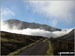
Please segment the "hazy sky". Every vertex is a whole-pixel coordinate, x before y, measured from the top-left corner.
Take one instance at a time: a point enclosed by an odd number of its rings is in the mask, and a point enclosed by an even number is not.
[[[42,1],[43,0],[39,1],[33,1],[19,0],[2,0],[1,3],[1,19],[5,20],[10,19],[17,19],[28,22],[34,22],[42,24],[46,24],[54,27],[63,29],[66,28],[75,28],[75,0],[63,0],[65,1],[59,0],[61,1],[57,0],[51,1],[53,0],[49,1],[51,0],[47,1],[49,0],[45,1],[44,0]]]

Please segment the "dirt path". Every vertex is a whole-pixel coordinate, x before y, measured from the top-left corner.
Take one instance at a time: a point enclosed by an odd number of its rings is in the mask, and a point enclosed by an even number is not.
[[[47,40],[45,41],[41,41],[31,47],[25,49],[21,52],[17,55],[45,55],[47,50],[48,50],[48,41]]]

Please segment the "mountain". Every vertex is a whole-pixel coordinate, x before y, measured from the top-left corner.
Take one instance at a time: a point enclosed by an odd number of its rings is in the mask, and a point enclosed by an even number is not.
[[[63,36],[56,38],[57,39],[64,40],[62,39],[67,40],[74,40],[74,33],[75,29],[74,28],[71,32]]]
[[[43,29],[47,31],[61,31],[61,29],[58,29],[44,24],[32,23],[22,21],[15,19],[8,19],[10,20],[6,20],[5,23],[8,23],[9,27],[12,28],[14,27],[12,26],[16,26],[18,29],[24,29],[28,28],[35,29]]]

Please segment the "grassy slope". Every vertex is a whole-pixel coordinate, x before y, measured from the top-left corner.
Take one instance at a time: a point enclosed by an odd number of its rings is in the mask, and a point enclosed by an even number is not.
[[[39,36],[31,36],[18,34],[10,33],[1,31],[1,40],[0,38],[1,44],[1,54],[4,55],[8,55],[9,53],[19,49],[30,44],[35,42],[41,39],[45,39],[43,37]]]
[[[69,34],[56,38],[51,38],[50,40],[52,44],[54,53],[55,54],[57,55],[59,51],[60,52],[74,52],[74,30],[72,30]]]

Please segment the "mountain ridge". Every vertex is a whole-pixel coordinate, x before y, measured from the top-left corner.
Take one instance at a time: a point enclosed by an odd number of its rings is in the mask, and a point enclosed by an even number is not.
[[[43,29],[47,31],[61,31],[61,29],[59,29],[49,26],[45,24],[41,24],[32,22],[33,23],[25,22],[20,20],[14,19],[11,19],[7,20],[4,22],[8,24],[10,28],[14,28],[12,27],[15,26],[19,29],[24,29],[28,28],[35,29]]]

